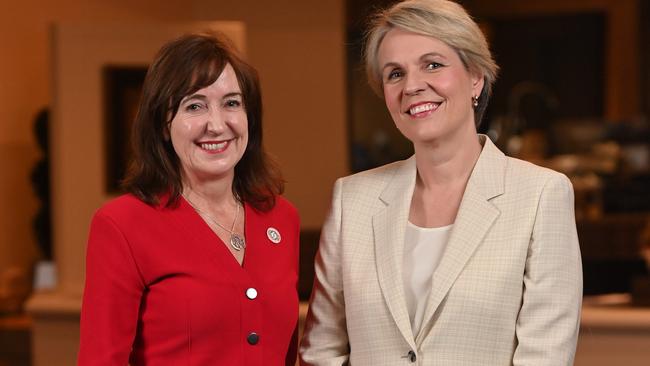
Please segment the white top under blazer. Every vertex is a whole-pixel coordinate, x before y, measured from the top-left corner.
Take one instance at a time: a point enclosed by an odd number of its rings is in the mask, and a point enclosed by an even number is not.
[[[404,248],[403,278],[405,297],[413,335],[417,336],[423,320],[426,303],[431,287],[433,272],[440,262],[453,225],[431,228],[420,227],[408,222],[405,235]]]

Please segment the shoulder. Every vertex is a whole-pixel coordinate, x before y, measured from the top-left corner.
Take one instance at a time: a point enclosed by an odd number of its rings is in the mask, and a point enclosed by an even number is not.
[[[505,155],[486,135],[479,135],[479,139],[483,142],[483,148],[475,169],[482,180],[495,181],[497,185],[505,184],[507,190],[511,190],[516,187],[524,191],[528,191],[532,189],[538,190],[549,182],[560,182],[569,183],[568,178],[564,174],[545,167],[539,166],[527,161]]]
[[[526,207],[537,207],[541,202],[550,201],[559,202],[556,204],[569,205],[573,205],[573,187],[568,177],[561,173],[545,167],[539,166],[529,162],[514,158],[507,157],[504,192],[507,194],[498,199],[507,201],[521,208]],[[528,201],[528,205],[523,203]]]
[[[136,197],[130,194],[125,194],[109,201],[104,204],[95,212],[94,219],[102,218],[109,219],[116,224],[127,224],[137,221],[141,221],[143,217],[151,216],[162,209],[159,207],[150,206]]]
[[[570,179],[564,174],[548,168],[536,165],[530,162],[511,157],[507,157],[507,172],[508,180],[512,182],[517,182],[530,185],[543,187],[549,185],[561,185],[571,187]]]
[[[260,211],[255,209],[250,206],[252,210],[256,215],[265,220],[274,220],[279,218],[292,222],[299,223],[299,214],[297,208],[288,200],[284,197],[279,195],[275,197],[275,204],[270,210],[266,211]]]
[[[409,169],[409,163],[413,163],[411,157],[410,159],[402,160],[391,163],[344,177],[338,179],[337,182],[346,192],[362,192],[366,194],[371,193],[371,194],[375,193],[379,194],[390,181],[398,174]]]
[[[382,166],[364,171],[351,175],[341,178],[350,183],[357,182],[369,182],[376,181],[383,182],[392,178],[395,174],[398,171],[406,165],[411,159],[406,159],[387,164]]]
[[[282,233],[283,238],[285,233],[290,233],[288,237],[296,238],[295,244],[298,245],[300,232],[300,219],[298,211],[290,201],[281,196],[275,196],[275,205],[269,211],[258,211],[251,206],[247,205],[247,218],[247,226],[253,228],[250,232],[262,230],[264,236],[268,236],[268,230],[272,228]]]
[[[276,196],[276,201],[275,205],[271,211],[274,211],[280,214],[288,214],[292,216],[298,216],[298,210],[289,200],[282,196]]]

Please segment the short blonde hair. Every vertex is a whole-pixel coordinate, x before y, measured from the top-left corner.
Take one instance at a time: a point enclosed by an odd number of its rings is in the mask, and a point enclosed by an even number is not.
[[[478,127],[481,120],[498,73],[498,67],[493,58],[484,35],[476,23],[460,4],[448,0],[407,0],[398,3],[387,9],[376,13],[372,19],[366,35],[364,58],[368,80],[374,91],[381,96],[383,92],[381,72],[378,62],[378,50],[385,36],[391,29],[398,28],[418,34],[433,37],[443,42],[455,50],[468,71],[484,75],[484,85],[479,98],[479,104],[475,109],[475,122]]]

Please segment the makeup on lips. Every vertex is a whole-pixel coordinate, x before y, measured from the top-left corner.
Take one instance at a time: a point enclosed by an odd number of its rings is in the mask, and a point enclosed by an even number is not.
[[[417,103],[410,106],[405,112],[407,114],[414,118],[422,118],[427,116],[434,112],[440,106],[441,102],[420,102],[422,103]]]
[[[233,140],[233,139],[222,141],[205,141],[197,142],[196,145],[202,150],[208,153],[213,154],[221,153],[225,151]]]

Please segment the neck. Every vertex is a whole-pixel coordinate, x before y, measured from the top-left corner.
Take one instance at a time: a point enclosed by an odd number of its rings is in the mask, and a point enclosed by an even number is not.
[[[426,144],[422,144],[414,146],[418,178],[416,182],[426,189],[437,186],[442,186],[457,183],[466,183],[477,160],[482,149],[481,145],[475,131],[471,133],[464,134],[452,141],[434,141]]]
[[[185,179],[183,183],[183,196],[190,201],[195,206],[205,212],[217,212],[230,211],[239,205],[238,200],[234,197],[232,186],[233,176],[217,180],[204,181],[197,179]]]

